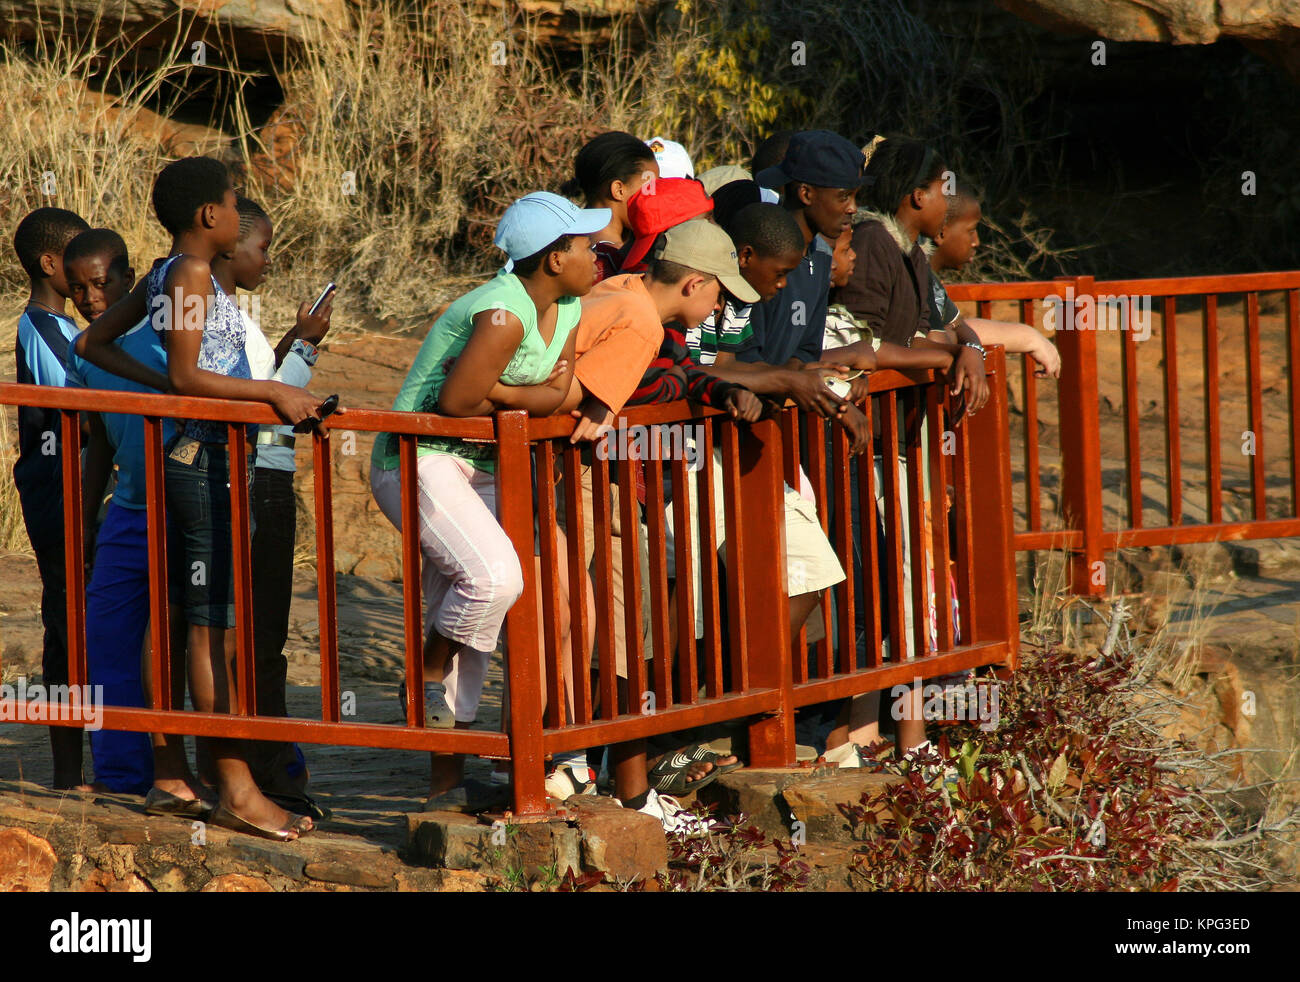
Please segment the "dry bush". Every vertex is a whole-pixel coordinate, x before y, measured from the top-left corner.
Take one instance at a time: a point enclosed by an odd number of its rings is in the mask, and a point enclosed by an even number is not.
[[[417,327],[446,299],[495,270],[501,255],[490,246],[494,224],[507,203],[530,190],[557,188],[570,174],[573,155],[585,140],[608,127],[677,137],[695,153],[699,165],[746,160],[754,140],[777,126],[829,126],[856,138],[867,130],[910,131],[945,147],[956,170],[989,190],[989,240],[975,275],[1020,275],[1053,262],[1050,236],[1011,195],[1004,174],[1041,184],[1053,177],[1049,145],[1026,132],[1020,109],[1038,92],[1031,68],[1007,80],[978,58],[975,41],[939,35],[897,0],[879,4],[738,0],[665,6],[646,43],[632,43],[635,24],[615,23],[611,42],[565,56],[536,46],[522,18],[510,33],[471,17],[466,2],[411,5],[386,0],[347,5],[348,21],[318,26],[301,52],[273,69],[285,100],[266,125],[250,103],[253,77],[235,67],[190,65],[181,13],[160,26],[171,38],[153,69],[138,69],[129,44],[97,44],[95,31],[59,32],[59,41],[0,49],[0,95],[16,123],[0,152],[0,220],[8,230],[32,207],[57,203],[124,234],[139,270],[167,246],[148,203],[152,180],[163,164],[185,150],[139,120],[167,117],[197,91],[214,100],[212,126],[228,140],[213,151],[234,165],[246,192],[266,205],[276,224],[275,263],[263,291],[263,312],[271,334],[329,279],[338,280],[337,335],[390,323]],[[10,249],[0,254],[0,288],[8,300],[24,291],[23,277]],[[813,63],[791,66],[791,42],[816,40]],[[981,132],[970,120],[980,114],[998,121]]]
[[[627,53],[621,32],[609,48],[589,51],[578,65],[565,67],[526,40],[503,42],[499,29],[474,20],[460,3],[401,10],[388,2],[362,5],[354,23],[323,29],[280,76],[287,102],[271,126],[249,135],[244,163],[249,190],[268,204],[277,229],[276,251],[293,259],[277,270],[276,287],[305,297],[328,276],[342,283],[341,304],[351,298],[374,317],[419,318],[468,281],[488,276],[502,259],[491,243],[495,223],[509,202],[529,191],[556,188],[571,175],[573,156],[585,140],[609,127],[644,131],[651,105],[668,82],[649,71],[650,55]]]

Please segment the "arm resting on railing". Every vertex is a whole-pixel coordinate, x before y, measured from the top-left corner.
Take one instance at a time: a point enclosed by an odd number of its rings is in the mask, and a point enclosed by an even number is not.
[[[141,279],[132,291],[94,320],[76,341],[76,353],[92,363],[120,377],[128,379],[162,392],[169,391],[168,377],[147,367],[113,343],[148,315],[146,299],[147,279]]]

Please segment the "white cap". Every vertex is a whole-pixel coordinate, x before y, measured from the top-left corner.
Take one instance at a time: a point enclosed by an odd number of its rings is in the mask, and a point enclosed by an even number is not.
[[[683,145],[669,139],[656,136],[645,141],[652,151],[659,167],[661,178],[694,178],[694,169],[690,156]]]

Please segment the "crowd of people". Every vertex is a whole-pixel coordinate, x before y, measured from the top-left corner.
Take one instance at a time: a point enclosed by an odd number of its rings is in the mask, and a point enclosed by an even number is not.
[[[670,140],[604,132],[577,152],[572,180],[559,190],[526,193],[500,216],[494,242],[507,258],[501,271],[445,308],[430,328],[393,403],[396,410],[469,418],[506,408],[574,418],[572,441],[583,446],[584,528],[559,529],[558,610],[567,718],[573,719],[574,650],[596,651],[594,611],[580,645],[571,638],[567,595],[593,568],[592,469],[605,459],[591,450],[627,406],[689,398],[750,422],[790,400],[827,431],[842,426],[854,456],[876,444],[863,404],[868,374],[882,367],[944,371],[961,412],[977,413],[989,396],[982,360],[990,343],[1030,355],[1048,375],[1060,372],[1055,348],[1026,325],[964,318],[945,292],[939,274],[969,263],[979,243],[980,199],[948,171],[940,152],[914,139],[875,137],[863,148],[830,131],[782,131],[757,144],[751,161],[695,173],[688,151]],[[295,324],[273,344],[235,298],[262,282],[275,229],[263,208],[236,193],[223,163],[197,156],[172,162],[157,176],[151,200],[172,247],[138,281],[122,237],[61,208],[38,208],[19,223],[13,245],[32,285],[16,341],[18,382],[213,397],[269,403],[285,425],[248,428],[257,712],[285,717],[287,636],[294,544],[294,429],[319,423],[322,401],[306,389],[331,317],[332,298],[300,306]],[[524,591],[523,562],[499,524],[493,444],[421,436],[417,449],[418,537],[422,554],[424,725],[443,728],[472,725],[507,613]],[[225,424],[178,418],[164,429],[173,703],[224,714],[236,699],[230,472]],[[85,412],[86,643],[89,674],[109,705],[148,705],[149,562],[142,418]],[[276,840],[295,840],[329,814],[308,793],[307,761],[293,743],[199,739],[193,767],[181,736],[102,731],[90,736],[95,788],[144,795],[147,812],[197,818]],[[546,792],[560,799],[610,786],[624,806],[654,815],[668,831],[699,832],[711,821],[684,813],[677,798],[744,764],[736,753],[682,737],[650,748],[642,741],[555,755]],[[44,681],[68,683],[61,451],[58,411],[22,406],[15,480],[43,585]],[[791,644],[806,625],[815,641],[824,591],[852,575],[862,585],[862,530],[853,470],[853,569],[845,570],[820,524],[812,485],[803,473],[783,493]],[[622,583],[623,549],[636,549],[646,569],[645,494],[609,483],[618,712],[636,711],[641,697],[626,685],[629,644]],[[821,753],[844,768],[863,765],[860,748],[880,739],[878,692],[835,705]],[[370,487],[381,512],[401,529],[398,439],[380,433],[371,458]],[[51,727],[55,787],[85,789],[80,730]],[[905,707],[895,735],[898,755],[915,758],[929,747],[920,704]],[[462,755],[433,755],[430,795],[452,794],[465,787]],[[678,571],[668,544],[672,588],[700,591],[702,556]],[[569,569],[565,536],[583,535],[586,569]],[[887,658],[914,655],[915,638],[886,638]],[[726,535],[721,493],[714,496],[719,547]],[[690,536],[698,533],[696,490],[689,482]],[[859,611],[857,658],[866,657],[867,632]],[[875,457],[877,495],[885,467],[903,465]],[[720,455],[710,462],[720,492]],[[88,326],[79,332],[69,301]],[[493,777],[508,783],[508,762]]]

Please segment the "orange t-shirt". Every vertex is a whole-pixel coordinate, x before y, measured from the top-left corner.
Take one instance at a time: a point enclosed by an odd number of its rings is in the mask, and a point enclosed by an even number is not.
[[[624,274],[602,280],[582,300],[581,316],[576,330],[575,375],[587,393],[595,396],[618,414],[639,385],[646,370],[662,346],[664,334],[657,309],[645,286],[641,274]]]

